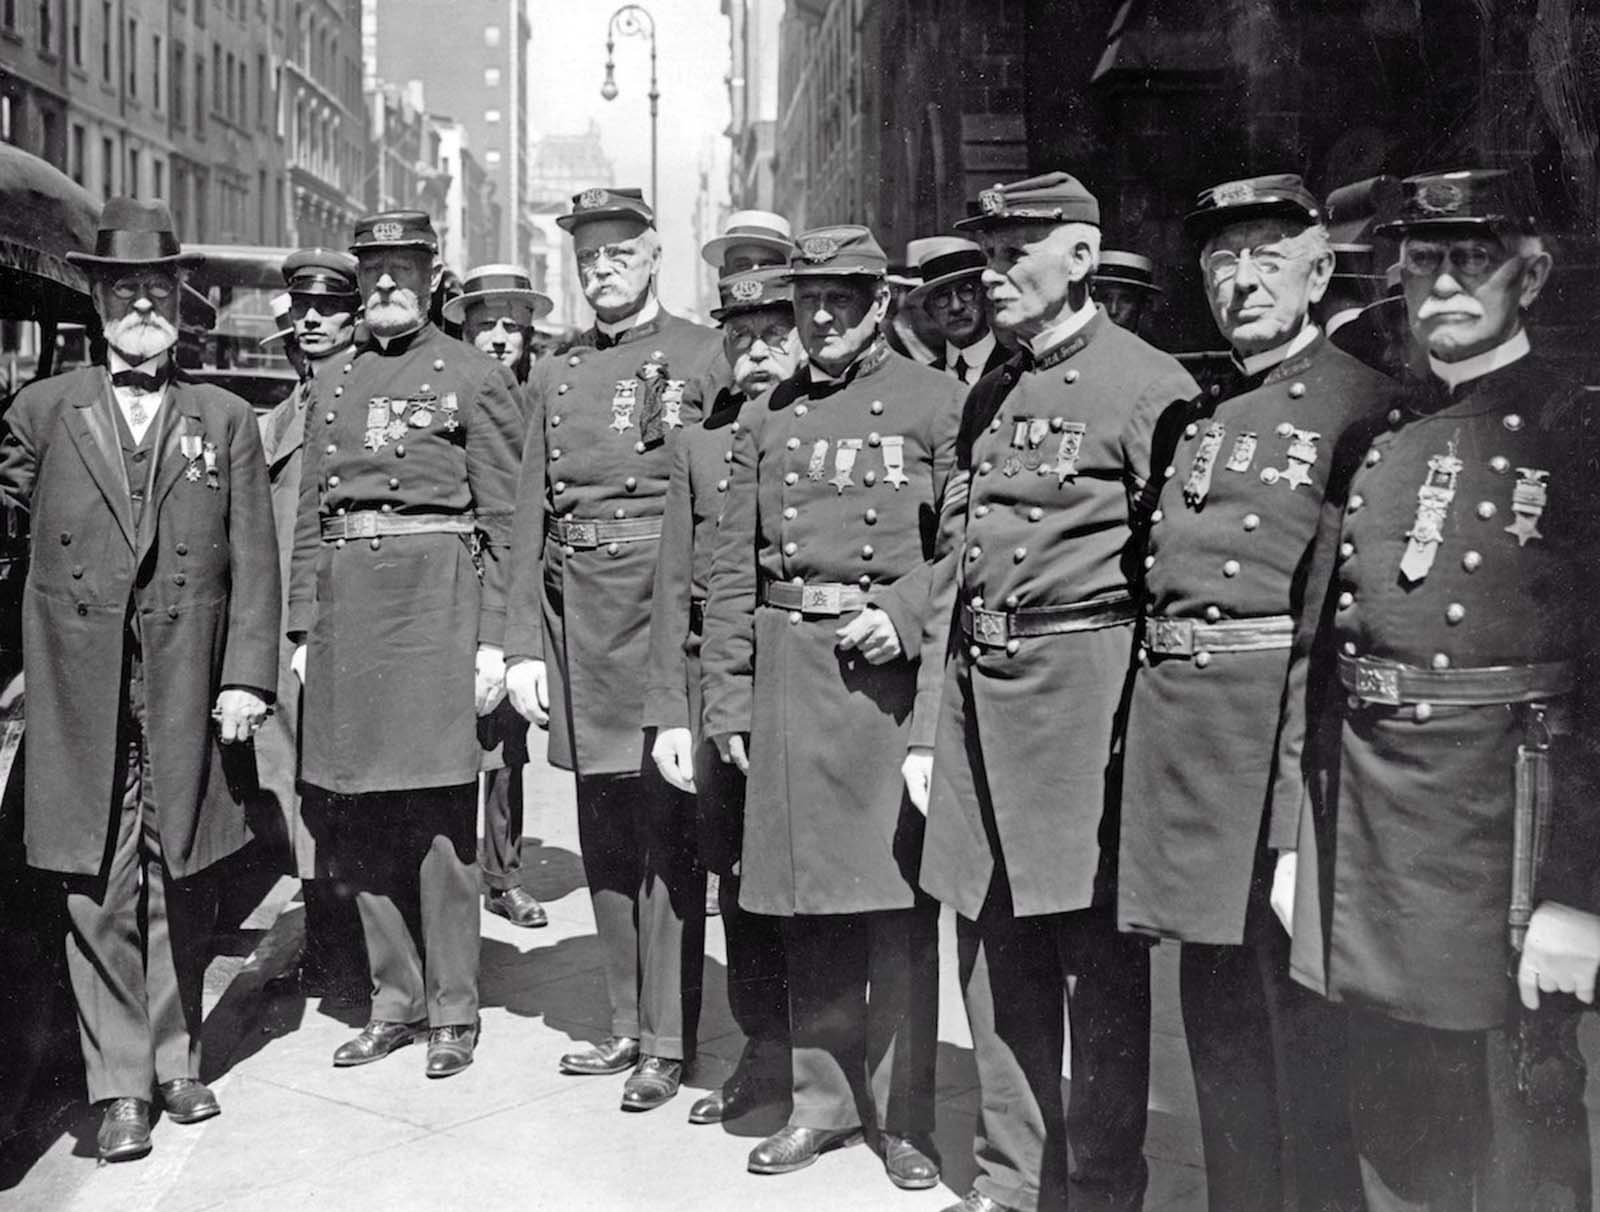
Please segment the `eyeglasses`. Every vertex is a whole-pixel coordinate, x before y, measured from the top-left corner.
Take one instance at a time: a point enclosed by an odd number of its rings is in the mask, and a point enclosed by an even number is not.
[[[112,286],[112,292],[116,298],[124,300],[146,297],[155,300],[166,300],[176,291],[176,284],[172,279],[160,277],[141,278],[126,278],[117,280]]]
[[[746,328],[732,323],[726,329],[731,344],[736,353],[742,354],[752,348],[758,337],[769,348],[777,348],[784,344],[795,330],[792,324],[780,321],[776,321],[759,328],[752,326]]]
[[[1496,246],[1476,241],[1442,244],[1406,241],[1401,249],[1401,267],[1405,274],[1421,277],[1433,277],[1438,275],[1447,261],[1453,275],[1474,280],[1493,272],[1506,258],[1505,253]]]
[[[1258,275],[1268,278],[1276,277],[1295,259],[1269,247],[1259,247],[1237,253],[1223,250],[1212,253],[1203,263],[1202,267],[1208,280],[1214,285],[1219,286],[1231,281],[1237,276],[1241,262],[1247,259]]]
[[[969,279],[939,289],[929,296],[929,308],[939,311],[948,310],[958,298],[962,304],[970,307],[976,303],[980,295],[980,283],[974,279]]]
[[[609,244],[594,248],[579,249],[575,255],[579,268],[586,271],[594,269],[602,258],[615,265],[624,266],[628,265],[638,253],[638,246],[630,244]]]

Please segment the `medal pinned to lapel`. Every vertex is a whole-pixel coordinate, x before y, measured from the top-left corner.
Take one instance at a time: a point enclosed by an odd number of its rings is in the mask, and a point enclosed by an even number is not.
[[[1029,418],[1019,418],[1013,422],[1013,432],[1010,445],[1014,451],[1026,451],[1028,442]],[[1002,464],[1002,472],[1007,476],[1016,476],[1025,468],[1021,454],[1009,454]]]
[[[808,463],[807,474],[809,480],[820,482],[825,478],[827,449],[828,445],[827,439],[816,439]]]
[[[661,397],[663,426],[669,428],[682,427],[681,413],[686,381],[673,379],[666,381],[662,389]]]
[[[1226,428],[1222,423],[1214,421],[1208,425],[1197,446],[1183,490],[1184,499],[1191,508],[1199,509],[1208,495],[1216,459],[1220,451]]]
[[[432,424],[433,418],[432,406],[436,403],[437,397],[430,395],[412,398],[408,402],[411,408],[410,414],[406,418],[407,423],[413,428],[425,428]]]
[[[1400,563],[1400,574],[1409,582],[1416,583],[1425,578],[1431,568],[1443,536],[1443,526],[1448,514],[1448,509],[1456,494],[1459,475],[1465,465],[1456,453],[1457,441],[1454,437],[1449,441],[1447,454],[1430,456],[1425,481],[1418,491],[1418,508],[1412,527],[1407,533],[1407,544]]]
[[[456,393],[450,392],[443,397],[440,406],[444,414],[444,421],[442,427],[444,432],[454,432],[459,426],[457,415],[459,410],[459,405]]]
[[[851,474],[857,455],[863,445],[863,439],[841,439],[836,443],[835,454],[835,474],[829,481],[841,496],[845,488],[854,484]]]
[[[207,487],[214,490],[220,490],[220,480],[218,471],[217,448],[216,444],[212,442],[203,442],[202,451],[205,478]]]
[[[392,416],[387,422],[385,429],[385,435],[390,440],[397,440],[404,437],[407,429],[404,414],[410,402],[406,397],[389,399],[389,409]]]
[[[900,435],[889,435],[882,438],[882,457],[885,481],[897,491],[909,482],[904,470],[904,438]]]
[[[636,402],[636,395],[639,383],[639,379],[624,379],[616,382],[612,403],[612,418],[609,429],[619,433],[625,432],[633,427]]]
[[[1257,435],[1252,432],[1246,432],[1237,436],[1224,468],[1230,472],[1241,473],[1248,472],[1253,462],[1258,442]]]
[[[1320,433],[1294,428],[1291,432],[1291,440],[1286,453],[1289,463],[1281,472],[1281,481],[1289,484],[1291,491],[1302,485],[1311,483],[1309,470],[1316,460]]]
[[[1059,487],[1074,479],[1078,473],[1077,462],[1080,456],[1086,431],[1086,423],[1072,421],[1063,421],[1060,426],[1061,434],[1054,463],[1041,465],[1039,474],[1055,473]]]
[[[366,421],[365,448],[375,452],[388,443],[387,429],[389,410],[389,397],[373,397],[368,404]]]
[[[180,435],[180,451],[187,464],[185,471],[185,477],[188,482],[199,482],[202,475],[201,457],[203,450],[203,438],[201,434],[186,432]]]
[[[1502,529],[1516,537],[1520,546],[1525,546],[1529,540],[1545,538],[1538,528],[1538,523],[1548,503],[1548,469],[1518,467],[1519,477],[1513,493],[1512,509],[1514,521]]]

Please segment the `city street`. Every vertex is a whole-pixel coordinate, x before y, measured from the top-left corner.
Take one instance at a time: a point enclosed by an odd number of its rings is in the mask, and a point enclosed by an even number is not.
[[[220,1118],[192,1127],[156,1122],[153,1153],[142,1162],[99,1167],[92,1157],[96,1119],[83,1109],[62,1116],[60,1135],[0,1205],[35,1212],[200,1212],[204,1209],[544,1209],[627,1210],[940,1209],[965,1192],[972,1175],[971,1143],[977,1095],[970,1044],[956,986],[953,926],[944,922],[941,985],[938,1134],[946,1182],[934,1192],[904,1193],[891,1187],[876,1156],[863,1146],[826,1155],[807,1171],[761,1178],[744,1170],[748,1148],[783,1121],[779,1108],[724,1127],[688,1125],[685,1115],[696,1094],[722,1079],[743,1042],[725,1010],[722,930],[716,918],[709,925],[701,1056],[684,1091],[665,1108],[640,1116],[618,1111],[622,1077],[578,1078],[557,1074],[556,1059],[577,1041],[601,1039],[608,1025],[597,940],[577,852],[571,777],[537,762],[530,769],[524,884],[549,907],[550,926],[528,932],[485,914],[482,960],[483,1036],[474,1067],[451,1081],[428,1082],[419,1045],[364,1069],[334,1070],[328,1058],[364,1019],[361,1009],[326,1010],[297,996],[266,997],[262,986],[296,954],[302,922],[292,880],[280,883],[248,926],[272,923],[248,959],[219,958],[207,984],[206,1071],[225,1109]],[[1176,1008],[1176,949],[1158,949],[1147,1209],[1202,1210],[1205,1202],[1192,1088]]]

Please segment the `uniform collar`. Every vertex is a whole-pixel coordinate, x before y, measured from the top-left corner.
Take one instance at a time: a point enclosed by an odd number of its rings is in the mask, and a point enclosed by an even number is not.
[[[377,350],[384,355],[402,354],[414,343],[422,339],[432,328],[431,322],[425,318],[417,328],[392,337],[381,337],[369,331],[369,347]]]
[[[661,307],[653,289],[641,308],[631,315],[613,323],[602,320],[597,316],[595,320],[595,330],[610,342],[616,342],[632,329],[642,327],[654,321],[661,313]]]
[[[1046,328],[1026,342],[1027,347],[1037,360],[1043,361],[1049,353],[1068,340],[1098,315],[1098,306],[1090,297],[1083,306],[1067,315],[1053,325]]]
[[[829,374],[813,363],[806,363],[806,371],[812,384],[820,386],[837,386],[846,384],[859,376],[873,373],[885,364],[892,352],[885,338],[879,335],[868,346],[839,376]]]
[[[1322,333],[1316,324],[1306,323],[1295,336],[1288,341],[1272,349],[1256,354],[1241,356],[1235,352],[1233,361],[1243,375],[1249,377],[1261,375],[1309,347]]]
[[[1529,355],[1531,346],[1526,330],[1520,328],[1512,337],[1490,350],[1456,362],[1444,362],[1429,354],[1428,361],[1431,373],[1452,391],[1464,384],[1503,368]]]

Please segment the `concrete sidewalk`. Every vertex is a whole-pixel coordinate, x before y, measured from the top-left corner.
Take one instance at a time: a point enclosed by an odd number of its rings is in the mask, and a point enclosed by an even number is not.
[[[577,1041],[602,1039],[609,1027],[599,947],[578,859],[571,778],[537,763],[530,769],[527,832],[524,883],[549,907],[550,926],[528,932],[485,914],[481,976],[483,1035],[473,1068],[453,1079],[431,1082],[423,1076],[424,1049],[416,1045],[367,1068],[333,1070],[330,1055],[364,1021],[364,1010],[333,1009],[295,996],[266,996],[262,985],[293,959],[302,927],[300,906],[291,903],[266,938],[234,974],[206,1026],[207,1066],[225,1114],[199,1126],[156,1123],[153,1154],[142,1162],[100,1168],[93,1160],[94,1117],[79,1115],[0,1205],[43,1212],[185,1212],[297,1208],[405,1212],[411,1209],[582,1209],[596,1212],[814,1209],[941,1209],[969,1186],[977,1082],[956,980],[953,924],[943,922],[937,1142],[943,1155],[945,1187],[916,1194],[892,1188],[875,1153],[860,1147],[829,1154],[805,1171],[763,1178],[744,1170],[750,1145],[782,1123],[781,1109],[726,1126],[690,1126],[685,1117],[695,1095],[688,1087],[667,1107],[639,1116],[618,1111],[622,1077],[576,1078],[557,1074],[556,1059]],[[1158,949],[1147,1209],[1197,1210],[1206,1207],[1192,1085],[1177,1015],[1175,948]],[[721,1082],[743,1042],[726,1009],[721,919],[710,920],[700,1056],[688,1085],[699,1091]]]

